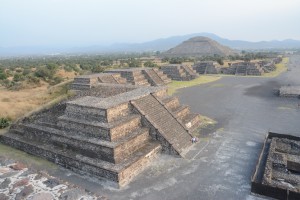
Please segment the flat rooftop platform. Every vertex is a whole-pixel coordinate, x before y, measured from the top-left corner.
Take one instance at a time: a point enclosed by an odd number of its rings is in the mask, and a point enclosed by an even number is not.
[[[104,109],[110,108],[123,103],[140,98],[154,92],[166,89],[165,87],[141,87],[130,91],[113,96],[105,98],[101,98],[92,96],[87,96],[73,100],[73,101],[68,102],[68,104],[74,104],[80,106],[93,108]]]
[[[93,78],[102,77],[110,75],[116,75],[113,73],[95,73],[97,74],[83,75],[80,76],[74,78],[76,79],[87,78]]]
[[[129,68],[115,69],[105,71],[104,73],[117,72],[123,72],[130,71],[131,72],[138,71],[152,69],[150,68],[143,67],[139,68]]]

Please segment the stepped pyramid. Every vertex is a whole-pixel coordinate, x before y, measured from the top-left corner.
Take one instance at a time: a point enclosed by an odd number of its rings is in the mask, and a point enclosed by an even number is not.
[[[126,79],[122,78],[120,74],[114,73],[97,73],[99,74],[83,75],[74,78],[74,80],[71,85],[71,89],[77,90],[81,90],[90,89],[94,86],[98,86],[96,85],[102,83],[121,84],[125,84],[127,83]]]
[[[176,64],[168,64],[170,65],[165,65],[161,67],[161,69],[163,72],[163,73],[167,75],[170,79],[180,81],[188,81],[196,78],[199,76],[196,71],[191,68],[190,67],[186,65]]]
[[[195,37],[188,39],[190,40],[185,41],[177,46],[163,53],[163,56],[170,57],[193,57],[212,56],[217,55],[222,56],[226,56],[231,55],[236,53],[233,50],[228,47],[224,46],[213,40],[209,38],[200,36],[199,37]]]
[[[202,61],[204,62],[199,62],[195,63],[192,67],[197,73],[202,74],[218,74],[219,72],[219,70],[212,61]]]
[[[121,77],[127,80],[128,83],[135,85],[150,86],[162,86],[172,81],[167,77],[167,76],[163,74],[163,72],[156,68],[130,68],[126,69],[122,69],[108,70],[104,73],[110,73],[120,74]]]
[[[81,85],[75,96],[52,107],[38,112],[13,124],[8,132],[0,136],[1,142],[31,154],[41,157],[79,173],[87,174],[110,181],[118,187],[126,185],[139,173],[161,152],[183,157],[191,145],[191,132],[199,126],[199,115],[191,113],[188,106],[180,105],[177,98],[167,96],[167,87],[145,87],[123,84],[99,83],[99,77],[103,80],[112,80],[106,75],[97,75],[81,78],[91,81],[95,76],[98,84],[83,90]]]

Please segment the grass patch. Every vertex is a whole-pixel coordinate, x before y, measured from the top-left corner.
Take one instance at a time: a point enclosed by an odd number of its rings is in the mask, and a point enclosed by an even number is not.
[[[214,84],[210,85],[210,87],[224,87],[226,85],[224,84]]]
[[[200,115],[199,118],[200,116],[200,124],[196,131],[191,134],[197,137],[201,137],[201,139],[202,139],[207,136],[208,133],[206,132],[210,132],[215,129],[216,124],[217,126],[217,121],[215,121],[215,120],[205,116]]]
[[[265,73],[264,72],[263,77],[276,77],[282,73],[286,71],[287,71],[287,64],[289,63],[289,59],[290,58],[286,57],[284,58],[283,58],[282,62],[281,62],[277,64],[276,65],[276,70],[269,73]]]
[[[168,85],[168,94],[171,95],[175,93],[178,89],[183,88],[189,87],[197,85],[205,84],[206,83],[213,82],[220,79],[222,77],[218,76],[209,76],[203,75],[191,81],[173,81],[169,84]]]

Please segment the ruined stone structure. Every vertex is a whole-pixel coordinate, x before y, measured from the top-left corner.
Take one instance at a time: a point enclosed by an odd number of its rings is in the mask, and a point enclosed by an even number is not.
[[[300,96],[300,86],[283,86],[281,87],[280,87],[278,92],[279,96],[284,97],[290,97],[299,98]]]
[[[258,64],[250,62],[240,62],[236,63],[232,63],[229,67],[223,68],[220,69],[221,73],[226,74],[238,75],[243,76],[250,75],[257,76],[261,76],[264,72],[264,70]]]
[[[193,65],[193,69],[199,74],[222,74],[235,75],[244,76],[248,75],[253,76],[260,76],[265,73],[268,73],[272,71],[276,70],[276,68],[275,64],[277,64],[282,61],[282,58],[278,57],[280,58],[275,58],[270,60],[266,60],[255,62],[245,62],[229,63],[229,67],[224,67],[215,65],[212,61],[205,61],[196,63]]]
[[[126,79],[128,83],[130,83],[134,85],[150,86],[162,86],[172,81],[158,69],[156,68],[134,68],[130,69],[123,69],[109,70],[105,72],[108,73],[120,74],[120,76]]]
[[[83,90],[90,89],[100,84],[101,83],[123,84],[125,84],[127,83],[126,79],[122,78],[120,74],[114,73],[105,73],[107,74],[102,73],[98,73],[98,74],[85,75],[79,76],[74,78],[74,82],[71,85],[71,89],[78,90]]]
[[[183,156],[191,145],[191,132],[199,126],[199,115],[190,113],[189,107],[181,105],[176,97],[168,97],[166,87],[146,87],[124,84],[119,84],[123,79],[118,80],[118,84],[104,83],[116,80],[115,74],[97,74],[78,78],[74,81],[73,88],[77,88],[75,96],[50,108],[36,113],[13,124],[8,132],[0,137],[1,142],[31,154],[36,155],[80,173],[84,173],[111,181],[121,187],[130,182],[134,176],[142,171],[160,151],[177,156]]]
[[[89,89],[103,83],[120,84],[128,84],[144,86],[162,86],[167,84],[172,81],[167,76],[163,74],[163,72],[156,68],[135,68],[131,69],[123,69],[109,70],[104,73],[93,74],[89,75],[84,75],[76,77],[71,85],[71,89],[78,90],[84,90]]]
[[[173,80],[182,81],[188,81],[196,78],[199,76],[196,71],[191,68],[190,67],[186,65],[174,64],[169,64],[171,65],[166,65],[161,67],[161,69],[163,72],[165,74],[170,78]]]
[[[255,172],[252,177],[251,191],[259,194],[271,197],[278,199],[300,199],[300,185],[299,187],[300,179],[300,138],[294,136],[275,133],[270,132],[267,136],[261,153],[256,168]]]
[[[194,64],[192,67],[198,74],[218,74],[220,70],[217,68],[215,64],[211,61],[205,62],[207,61],[202,61],[204,62],[199,62]]]

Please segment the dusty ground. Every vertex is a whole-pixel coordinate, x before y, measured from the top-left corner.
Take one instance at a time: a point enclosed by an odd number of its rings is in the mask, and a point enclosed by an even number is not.
[[[300,56],[295,56],[290,59],[289,70],[276,78],[244,77],[223,77],[218,81],[179,90],[176,94],[184,104],[190,105],[193,112],[197,112],[216,120],[218,129],[212,133],[203,135],[201,141],[195,145],[187,155],[187,159],[176,158],[166,155],[161,155],[153,164],[126,187],[119,190],[108,187],[104,181],[81,177],[74,173],[59,167],[51,170],[51,174],[64,180],[73,183],[99,195],[106,196],[110,199],[153,199],[157,200],[164,199],[191,199],[244,199],[249,200],[262,198],[250,195],[250,178],[253,172],[267,131],[269,130],[292,134],[300,135],[300,110],[297,106],[299,99],[289,99],[273,96],[273,89],[282,85],[293,84],[300,85]]]
[[[22,200],[26,199],[35,200],[45,200],[60,199],[69,200],[73,199],[90,200],[104,200],[107,198],[100,196],[96,196],[90,193],[85,190],[67,182],[65,182],[59,179],[48,175],[47,172],[34,170],[30,169],[26,164],[1,156],[0,159],[0,200]]]

